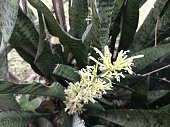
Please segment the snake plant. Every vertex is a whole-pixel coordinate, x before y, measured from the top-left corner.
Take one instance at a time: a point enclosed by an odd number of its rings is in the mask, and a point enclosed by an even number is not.
[[[65,127],[114,127],[118,126],[133,127],[170,127],[169,99],[170,95],[170,77],[169,73],[170,53],[170,2],[167,0],[157,0],[139,30],[137,30],[139,22],[139,8],[148,0],[68,0],[68,6],[63,4],[64,0],[52,0],[54,11],[53,13],[41,0],[22,0],[23,4],[21,8],[20,0],[0,0],[0,102],[0,127],[24,127],[28,126],[30,122],[36,122],[41,117],[43,117],[51,122],[49,126],[56,126],[53,120],[57,114],[49,112],[41,111],[34,112],[24,111],[16,100],[16,95],[27,94],[37,96],[41,96],[53,98],[59,102],[57,108],[61,110],[63,114],[64,122]],[[133,72],[137,75],[132,75],[125,73],[124,77],[118,82],[114,79],[101,78],[106,82],[110,82],[112,86],[104,95],[99,98],[95,96],[95,103],[89,102],[84,104],[84,110],[79,114],[69,114],[65,108],[66,101],[70,101],[64,92],[68,88],[72,88],[71,86],[82,81],[81,69],[88,67],[93,67],[100,66],[100,63],[95,65],[96,61],[101,61],[99,54],[105,53],[105,46],[108,46],[111,57],[110,62],[114,63],[119,56],[118,52],[126,51],[130,50],[129,56],[145,55],[142,58],[134,60]],[[31,84],[11,82],[8,76],[7,48],[9,45],[16,50],[21,57],[27,62],[36,73],[48,80],[48,84],[43,84],[35,82]],[[38,26],[33,20],[31,16],[32,9],[28,6],[32,6],[37,13],[36,19],[38,19]],[[96,75],[101,73],[105,75],[105,71],[98,69],[94,69]],[[64,14],[63,6],[67,6],[69,12],[68,16]],[[69,15],[69,25],[64,21]],[[51,42],[52,37],[58,38],[55,42]],[[89,60],[89,56],[93,57],[95,61]],[[68,30],[67,26],[70,26],[70,30]],[[116,53],[115,48],[118,48]],[[48,126],[44,124],[43,127]]]

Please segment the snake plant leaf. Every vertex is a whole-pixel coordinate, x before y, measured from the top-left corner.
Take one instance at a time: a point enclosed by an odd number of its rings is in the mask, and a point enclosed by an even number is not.
[[[164,12],[165,12],[159,20],[158,22],[157,33],[157,43],[159,43],[170,36],[170,19],[169,21],[170,17],[170,3],[168,3],[164,10]],[[147,44],[145,45],[149,46],[153,45],[155,40],[155,30],[153,30],[150,36],[147,41]]]
[[[91,44],[92,36],[91,32],[92,30],[92,23],[90,23],[86,28],[86,29],[83,34],[82,37],[82,41],[86,46],[87,51],[89,52]]]
[[[73,120],[72,127],[85,127],[85,124],[84,123],[78,115],[73,115]]]
[[[35,57],[37,50],[39,39],[39,35],[31,20],[25,15],[21,9],[21,7],[18,12],[18,15],[16,23],[14,29],[14,36],[13,34],[10,40],[10,44],[14,47],[16,46],[17,47],[26,47],[30,49],[32,51],[31,54]],[[19,36],[16,36],[17,35]]]
[[[92,1],[92,10],[93,14],[92,19],[92,26],[93,42],[93,46],[100,48],[98,49],[103,49],[103,47],[107,44],[108,44],[110,30],[111,22],[112,12],[113,14],[114,1],[112,0],[96,0]]]
[[[39,53],[39,55],[34,62],[37,67],[43,74],[44,75],[47,77],[49,77],[52,73],[54,69],[56,66],[56,64],[62,62],[57,60],[61,60],[59,59],[55,59],[57,58],[53,55],[50,45],[51,44],[47,41],[42,42],[44,43],[44,44],[43,48],[41,44],[40,48],[42,48],[42,51],[40,55]]]
[[[145,56],[142,58],[134,60],[136,61],[134,62],[136,67],[135,67],[134,71],[137,72],[138,72],[143,69],[147,66],[152,63],[159,58],[167,54],[168,53],[169,53],[170,44],[164,44],[160,45],[156,46],[158,47],[153,47],[147,48],[136,53],[134,54],[137,55],[142,54]]]
[[[144,46],[146,43],[147,38],[151,35],[150,34],[155,27],[157,19],[160,15],[166,4],[167,4],[168,0],[157,0],[155,4],[154,3],[154,8],[152,8],[150,12],[142,25],[136,34],[133,42],[130,46],[129,49],[130,50],[135,52],[140,50],[144,48]]]
[[[36,61],[43,51],[44,47],[44,42],[45,44],[44,40],[46,37],[45,31],[44,20],[42,15],[39,11],[38,13],[39,25],[39,39],[37,51],[36,55],[35,60]]]
[[[17,16],[19,5],[19,0],[11,0],[5,1],[7,0],[1,0],[0,9],[0,31],[1,35],[0,36],[0,52],[6,48],[6,44],[8,43],[8,39],[9,40],[16,22]]]
[[[47,119],[43,118],[39,118],[37,121],[39,126],[42,127],[54,127],[51,122]]]
[[[67,64],[67,58],[68,54],[67,51],[63,50],[65,51],[62,50],[62,45],[60,44],[53,44],[51,45],[52,51],[53,53],[56,58],[54,59],[58,59],[56,60],[61,61],[57,63]]]
[[[121,37],[119,37],[120,33],[119,35],[120,31],[120,27],[121,19],[122,16],[121,11],[115,22],[113,25],[112,27],[111,25],[110,37],[111,35],[111,41],[109,45],[110,49],[110,53],[111,51],[113,58],[115,55],[114,56],[115,51],[115,46],[116,42],[120,41],[116,39]]]
[[[55,58],[58,56],[55,57],[52,52],[50,45],[50,42],[46,41],[44,41],[45,37],[46,37],[45,32],[44,26],[44,22],[42,14],[39,12],[38,11],[39,23],[39,42],[37,51],[34,63],[35,63],[35,64],[43,74],[47,77],[49,77],[53,70],[54,70],[55,66],[56,63],[60,63],[61,62],[56,60],[59,60]],[[59,59],[60,61],[60,58]]]
[[[139,0],[140,4],[139,2],[139,7],[140,7],[148,0]]]
[[[114,2],[113,11],[111,17],[112,15],[112,19],[110,20],[112,20],[111,25],[112,27],[116,21],[117,17],[120,15],[121,9],[123,6],[125,2],[125,0],[115,0]]]
[[[154,126],[161,127],[169,127],[169,125],[170,113],[164,111],[154,110],[140,110],[132,109],[128,109],[126,110],[115,110],[102,112],[94,114],[94,113],[89,115],[91,116],[95,116],[103,119],[110,122],[115,123],[122,126],[127,127],[156,127]]]
[[[45,86],[41,84],[37,83],[27,84],[15,84],[10,82],[4,81],[0,81],[0,94],[29,94],[33,95],[46,96],[55,97],[61,100],[64,100],[64,87],[62,87],[59,83],[55,82],[50,86]]]
[[[77,38],[80,38],[81,39],[83,34],[86,29],[87,25],[87,19],[88,11],[87,0],[71,0],[73,1],[69,1],[69,19],[70,29],[69,33],[73,36]]]
[[[19,111],[9,111],[5,112],[0,112],[0,126],[3,127],[25,127],[30,123],[37,120],[37,119],[41,117],[48,116],[48,114],[41,114],[29,112]]]
[[[123,11],[124,11],[123,14],[122,20],[121,31],[121,35],[119,45],[119,50],[127,50],[127,49],[132,42],[133,42],[134,36],[135,35],[138,24],[139,14],[139,0],[128,0],[126,3],[126,4]]]
[[[167,105],[162,107],[158,110],[160,110],[170,112],[170,104]]]
[[[16,20],[19,6],[19,0],[11,0],[5,1],[7,0],[1,0],[0,3],[1,1],[0,8],[0,66],[1,64],[0,69],[0,79],[6,79],[7,77],[7,73],[5,73],[9,70],[8,69],[7,54],[6,47],[13,30],[13,29],[15,25]]]
[[[14,96],[13,95],[9,95],[3,94],[5,95],[0,95],[0,102],[1,100],[0,107],[0,111],[8,111],[15,110],[19,110],[20,108],[19,104],[17,103]]]
[[[9,41],[9,42],[13,48],[17,49],[16,50],[23,59],[30,64],[34,71],[42,76],[43,76],[42,72],[40,71],[34,63],[34,58],[35,60],[37,50],[39,37],[38,33],[36,29],[29,18],[23,13],[21,9],[19,9],[17,20],[15,25],[13,33]]]
[[[148,100],[148,95],[149,81],[148,83],[149,78],[148,80],[145,78],[141,80],[137,82],[137,83],[134,87],[133,89],[136,91],[132,92],[132,100],[139,103],[146,103]]]
[[[91,127],[106,127],[108,126],[98,125],[96,125],[94,126]]]
[[[69,66],[61,64],[58,64],[56,68],[54,69],[53,73],[58,76],[60,76],[74,83],[80,80],[80,74],[79,76],[78,70],[75,69]]]
[[[73,54],[74,58],[75,57],[78,67],[81,68],[85,66],[87,61],[87,53],[85,45],[83,44],[81,39],[74,38],[74,37],[70,35],[65,31],[64,30],[55,19],[50,11],[45,5],[44,3],[43,3],[39,0],[28,0],[31,5],[33,6],[40,12],[44,15],[46,21],[46,25],[51,35],[58,37],[60,41],[63,45],[66,45]]]
[[[170,97],[170,90],[155,90],[153,91],[149,91],[148,94],[148,104],[151,105],[159,105],[157,106],[161,105],[162,106],[166,104],[169,104],[170,102],[168,98]]]
[[[61,107],[64,121],[64,126],[62,127],[72,127],[72,123],[73,119],[72,120],[72,115],[70,115],[65,111],[65,107],[63,103],[61,103]]]
[[[53,55],[48,41],[42,42],[44,41],[44,37],[43,37],[39,40],[40,37],[37,31],[29,18],[23,13],[21,9],[19,9],[19,13],[18,16],[14,30],[14,32],[10,40],[10,42],[11,46],[15,48],[22,58],[28,62],[32,67],[35,72],[43,76],[47,76],[48,77],[52,72],[56,64],[61,62],[61,58]],[[42,63],[45,61],[45,64]],[[40,41],[40,45],[39,43]]]
[[[112,54],[113,54],[115,49],[114,46],[115,48],[116,39],[120,31],[120,27],[122,16],[123,6],[125,2],[125,0],[115,0],[113,9],[111,25],[110,28],[111,26],[110,31],[111,41],[109,45]]]

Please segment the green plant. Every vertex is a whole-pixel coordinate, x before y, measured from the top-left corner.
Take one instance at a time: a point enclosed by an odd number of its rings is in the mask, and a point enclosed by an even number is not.
[[[51,12],[41,0],[22,0],[26,3],[28,2],[38,11],[38,27],[31,21],[27,4],[24,4],[23,11],[19,6],[19,0],[2,0],[0,6],[0,38],[1,42],[0,53],[0,101],[1,99],[0,107],[2,111],[0,114],[0,127],[8,126],[21,127],[25,126],[41,117],[49,118],[54,116],[50,113],[39,113],[23,111],[15,100],[14,94],[28,94],[37,96],[47,96],[56,99],[59,103],[58,107],[63,113],[65,127],[102,126],[117,126],[117,125],[129,127],[156,126],[168,127],[170,114],[169,112],[169,98],[170,94],[169,79],[169,50],[170,14],[170,4],[168,0],[157,0],[153,8],[138,31],[136,33],[139,15],[139,9],[146,0],[77,0],[69,1],[69,13],[70,31],[67,32],[62,8],[60,11],[56,11],[56,4],[61,4],[54,0],[53,1],[54,12],[57,17],[55,18]],[[135,60],[135,67],[133,69],[137,75],[130,75],[127,73],[124,79],[121,79],[121,82],[112,81],[113,90],[109,91],[101,98],[95,99],[96,103],[89,103],[83,107],[87,110],[80,115],[70,116],[65,112],[63,102],[65,98],[64,90],[69,86],[70,82],[73,84],[80,81],[81,76],[77,71],[81,69],[96,64],[88,59],[89,53],[94,59],[98,60],[99,56],[91,47],[95,47],[104,53],[104,47],[108,45],[113,56],[117,56],[114,51],[116,40],[120,39],[119,44],[118,51],[125,50],[131,50],[130,55],[134,56],[142,54],[146,57]],[[24,60],[29,63],[34,71],[38,74],[46,78],[48,84],[43,85],[39,83],[25,84],[20,84],[9,82],[7,74],[7,61],[6,57],[7,53],[6,48],[8,44],[17,51]],[[50,42],[51,35],[59,38],[60,44],[55,44]],[[86,20],[87,17],[91,17],[90,20]],[[84,119],[85,123],[80,120]],[[112,62],[117,58],[115,57]]]

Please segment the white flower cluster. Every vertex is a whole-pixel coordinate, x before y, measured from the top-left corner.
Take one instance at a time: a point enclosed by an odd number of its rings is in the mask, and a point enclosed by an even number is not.
[[[131,66],[133,66],[133,59],[143,57],[143,55],[139,55],[134,57],[127,58],[127,52],[120,51],[117,58],[115,62],[111,63],[111,58],[112,56],[107,45],[104,48],[104,54],[96,48],[93,49],[99,54],[101,58],[100,57],[99,61],[94,58],[91,55],[89,58],[97,63],[96,64],[95,66],[87,66],[87,67],[80,70],[79,73],[81,77],[80,81],[75,83],[74,84],[70,82],[68,88],[64,90],[66,97],[66,101],[64,102],[66,106],[66,112],[67,110],[69,114],[80,114],[84,111],[83,106],[89,102],[90,101],[94,103],[95,103],[95,98],[101,98],[103,94],[106,94],[106,91],[111,89],[112,88],[111,79],[115,77],[118,81],[120,81],[120,77],[125,77],[121,71],[123,70],[128,72],[129,74],[133,74],[133,72]],[[97,74],[98,67],[101,72],[100,74]]]

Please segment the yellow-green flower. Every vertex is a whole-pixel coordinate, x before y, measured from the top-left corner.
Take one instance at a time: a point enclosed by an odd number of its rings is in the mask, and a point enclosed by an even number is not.
[[[143,57],[145,55],[139,55],[131,57],[128,58],[127,53],[128,52],[130,51],[125,51],[124,53],[122,49],[119,53],[117,58],[115,62],[113,62],[113,67],[114,65],[113,71],[121,71],[125,70],[126,71],[130,74],[133,74],[132,67],[134,65],[133,61],[134,59]]]
[[[112,55],[109,50],[108,46],[105,46],[104,49],[104,54],[99,50],[96,48],[93,49],[99,54],[101,58],[98,60],[97,61],[94,57],[90,56],[89,59],[93,60],[97,64],[99,65],[99,69],[103,72],[101,75],[102,77],[113,78],[113,76],[115,77],[117,81],[120,81],[120,77],[124,78],[125,77],[121,71],[126,71],[130,74],[133,74],[132,67],[134,65],[133,61],[134,59],[143,57],[145,55],[139,55],[131,57],[128,58],[127,53],[128,51],[123,52],[123,50],[121,50],[118,54],[118,58],[117,56],[116,62],[115,60],[112,64],[111,59]]]

